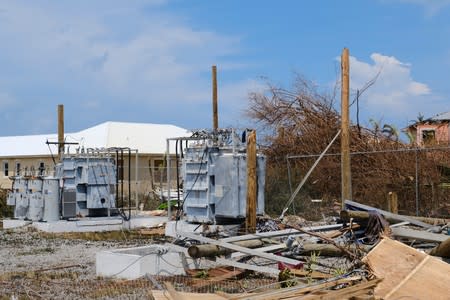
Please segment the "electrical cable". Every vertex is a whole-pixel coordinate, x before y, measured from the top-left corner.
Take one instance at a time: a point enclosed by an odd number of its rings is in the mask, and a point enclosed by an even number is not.
[[[175,156],[176,164],[176,175],[177,193],[177,204],[178,208],[176,216],[177,221],[180,217],[178,212],[180,209],[180,194],[179,175],[179,168],[178,149],[178,144],[179,140],[177,138],[175,146]],[[169,206],[170,204],[170,198],[169,200]]]
[[[150,255],[156,254],[157,255],[161,255],[165,254],[169,252],[169,249],[160,247],[157,248],[160,248],[153,252],[152,250],[151,252],[139,257],[133,261],[124,268],[118,272],[112,275],[109,276],[114,277],[122,273],[128,269],[140,260]]]

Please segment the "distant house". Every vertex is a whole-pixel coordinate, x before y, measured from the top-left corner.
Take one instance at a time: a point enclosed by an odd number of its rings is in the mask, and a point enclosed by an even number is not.
[[[78,145],[66,145],[65,149],[66,153],[74,154],[89,149],[103,149],[113,147],[128,147],[138,152],[133,151],[130,162],[131,182],[136,185],[141,193],[150,192],[150,186],[153,182],[157,183],[165,178],[161,167],[165,165],[163,160],[166,149],[166,138],[190,136],[189,132],[185,129],[173,125],[140,123],[112,122],[106,122],[78,132],[65,134],[65,142],[78,143]],[[46,141],[57,142],[57,134],[45,134],[43,135],[13,136],[0,137],[0,188],[11,188],[10,176],[19,175],[53,175],[54,166],[57,155],[57,145],[47,145]],[[128,162],[126,154],[122,162],[126,173]]]
[[[450,112],[447,112],[439,114],[427,119],[419,120],[413,124],[407,127],[404,131],[406,131],[412,139],[418,146],[425,147],[429,146],[449,144],[450,140]]]

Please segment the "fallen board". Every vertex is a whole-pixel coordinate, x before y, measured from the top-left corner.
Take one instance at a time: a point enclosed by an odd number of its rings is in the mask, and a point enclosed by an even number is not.
[[[375,297],[385,299],[448,299],[450,292],[450,265],[446,263],[399,242],[385,237],[367,256],[363,258],[363,262],[367,263],[376,277],[384,279],[375,289]]]
[[[448,239],[449,237],[448,235],[440,234],[433,233],[421,230],[417,230],[406,228],[393,228],[391,227],[392,232],[394,236],[398,237],[411,239],[424,241],[435,242],[442,242]]]

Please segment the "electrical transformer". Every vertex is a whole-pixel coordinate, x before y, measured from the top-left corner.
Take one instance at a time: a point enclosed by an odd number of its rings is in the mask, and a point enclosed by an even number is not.
[[[116,207],[115,200],[116,170],[113,157],[100,157],[79,155],[71,157],[64,157],[61,163],[56,166],[56,177],[60,178],[63,182],[61,210],[61,214],[63,218],[108,215],[110,210]]]
[[[229,224],[242,222],[246,215],[247,183],[247,158],[245,132],[241,138],[232,129],[217,132],[204,132],[196,137],[196,141],[190,144],[184,151],[184,157],[182,161],[184,197],[183,207],[187,222],[198,223]],[[264,214],[264,194],[266,157],[258,153],[257,158],[257,214]]]
[[[56,221],[61,218],[66,219],[78,217],[110,215],[110,210],[116,208],[116,196],[117,178],[115,162],[114,158],[108,155],[99,155],[79,154],[64,157],[60,163],[56,165],[55,176],[16,176],[10,177],[13,181],[12,188],[7,197],[7,205],[15,206],[14,217],[18,219],[27,219],[33,221]]]

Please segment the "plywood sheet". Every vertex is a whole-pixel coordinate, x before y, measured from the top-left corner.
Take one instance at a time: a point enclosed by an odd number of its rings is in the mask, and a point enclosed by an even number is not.
[[[386,299],[412,298],[417,299],[448,299],[450,296],[450,265],[437,259],[399,242],[385,238],[362,260],[368,264],[377,277],[384,279],[375,289],[375,296]]]

